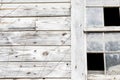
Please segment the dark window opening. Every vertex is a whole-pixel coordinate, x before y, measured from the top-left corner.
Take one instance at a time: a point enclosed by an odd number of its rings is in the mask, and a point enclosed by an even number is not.
[[[96,54],[94,53],[88,53],[87,56],[87,62],[88,70],[101,71],[105,70],[104,69],[104,55],[101,53]]]
[[[119,7],[105,7],[104,10],[104,25],[107,26],[120,26],[120,16]]]

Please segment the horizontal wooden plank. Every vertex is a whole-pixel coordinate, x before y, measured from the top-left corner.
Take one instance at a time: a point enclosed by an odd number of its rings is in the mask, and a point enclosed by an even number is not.
[[[4,47],[0,47],[0,61],[70,61],[70,46],[2,46]]]
[[[111,27],[85,27],[84,30],[86,32],[116,32],[120,31],[120,27],[113,26]]]
[[[48,2],[46,3],[51,2],[70,2],[70,0],[1,0],[0,3],[12,3],[21,2],[25,3],[30,2],[38,2],[36,3],[41,2]]]
[[[120,5],[120,1],[118,0],[90,0],[92,1],[87,0],[86,2],[86,6],[103,6],[101,7],[106,6],[119,6]]]
[[[88,70],[88,74],[104,74],[106,72],[103,71],[96,70],[98,71],[96,71],[92,70]]]
[[[88,75],[88,80],[120,80],[120,75],[100,75],[90,74],[92,75]]]
[[[71,70],[70,66],[71,66],[70,62],[0,62],[0,78],[51,78],[62,77],[66,78],[70,77]]]
[[[41,4],[43,3],[39,4],[35,3],[37,4],[2,4],[2,5],[0,9],[0,16],[4,17],[9,16],[66,16],[70,15],[70,3],[49,3]]]
[[[0,32],[0,45],[22,45],[26,46],[35,45],[70,45],[70,32],[68,31],[23,31],[21,32]]]
[[[50,18],[46,17],[38,17],[40,18],[35,17],[33,18],[1,18],[0,23],[0,31],[4,31],[19,30],[70,30],[70,17],[48,17]]]
[[[72,80],[70,79],[0,79],[1,80]]]

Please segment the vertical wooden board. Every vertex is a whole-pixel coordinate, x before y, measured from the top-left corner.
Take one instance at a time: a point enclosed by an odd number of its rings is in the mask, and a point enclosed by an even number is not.
[[[103,0],[104,6],[119,6],[119,0]]]
[[[86,0],[86,6],[103,6],[103,0]]]
[[[70,3],[49,3],[41,4],[43,3],[39,4],[35,3],[37,4],[2,4],[0,12],[0,16],[2,17],[11,16],[65,16],[66,14],[66,16],[70,15]]]
[[[25,45],[23,46],[28,45],[70,45],[70,32],[68,31],[23,31],[21,32],[0,32],[0,45]]]
[[[10,46],[6,47],[8,46],[2,46],[4,47],[0,47],[0,61],[71,61],[70,54],[71,53],[70,50],[70,46]]]
[[[26,18],[22,17],[24,18],[1,18],[0,21],[0,31],[4,31],[19,30],[70,30],[70,17],[48,17],[50,18],[46,17],[38,17],[40,18],[36,17],[30,18]]]
[[[85,35],[83,31],[83,30],[85,26],[85,21],[84,23],[85,19],[85,0],[72,0],[71,5],[72,5],[71,10],[71,46],[72,44],[71,48],[72,54],[71,52],[71,57],[72,63],[71,61],[72,65],[72,70],[71,79],[74,80],[87,80],[87,62],[86,55],[86,51],[85,44],[86,46],[85,41]]]
[[[103,16],[104,12],[103,14],[103,8],[87,8],[86,11],[86,23],[87,27],[103,27],[104,25],[104,14]],[[94,14],[94,15],[93,16],[93,14]]]
[[[22,2],[24,3],[29,2],[38,2],[36,3],[41,2],[70,2],[70,0],[1,0],[0,3],[9,3]]]
[[[70,62],[0,62],[0,78],[42,78],[40,77],[44,78],[48,77],[49,78],[54,78],[61,77],[66,78],[70,77],[71,70],[70,65],[71,67]]]

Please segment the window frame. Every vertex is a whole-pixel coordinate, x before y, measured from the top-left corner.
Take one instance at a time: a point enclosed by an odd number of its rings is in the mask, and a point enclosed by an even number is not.
[[[86,25],[86,13],[85,15],[86,11],[86,7],[119,7],[120,5],[120,1],[118,0],[113,0],[115,1],[111,0],[107,0],[108,2],[108,3],[103,0],[95,0],[96,2],[92,4],[92,3],[89,4],[88,2],[86,5],[86,0],[71,0],[71,62],[72,66],[71,66],[72,71],[71,78],[73,80],[88,80],[86,79],[95,80],[107,80],[114,79],[118,80],[120,79],[120,75],[107,75],[103,74],[105,75],[97,74],[91,75],[87,74],[87,59],[86,55],[87,57],[86,44],[86,33],[89,32],[118,32],[120,31],[120,27],[113,26],[107,27],[94,27],[96,28],[92,27],[85,27]]]

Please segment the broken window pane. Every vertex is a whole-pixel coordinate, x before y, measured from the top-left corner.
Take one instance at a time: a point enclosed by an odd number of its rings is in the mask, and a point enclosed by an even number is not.
[[[85,19],[87,19],[86,24],[87,22],[87,27],[103,27],[104,23],[103,16],[103,8],[87,8],[86,13],[87,18]]]
[[[119,7],[104,7],[104,25],[107,26],[120,26],[120,18],[119,15],[120,17],[119,11]]]
[[[101,71],[105,70],[104,69],[104,55],[101,53],[96,54],[98,53],[94,54],[96,53],[88,53],[87,56],[87,62],[88,70]]]
[[[120,33],[105,33],[105,50],[108,51],[120,51]]]
[[[103,34],[101,33],[87,33],[87,51],[103,51]]]
[[[114,54],[116,53],[111,54],[107,53],[105,54],[106,62],[106,70],[107,72],[105,73],[115,75],[120,74],[120,54]]]

